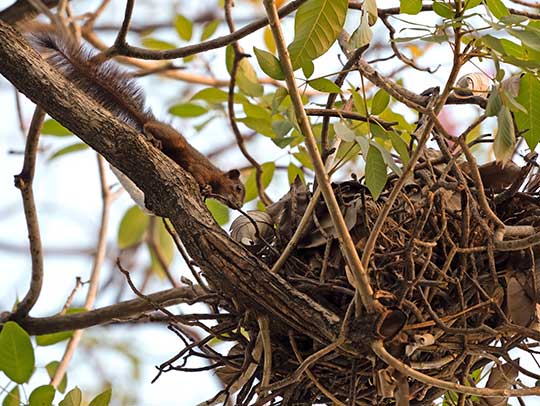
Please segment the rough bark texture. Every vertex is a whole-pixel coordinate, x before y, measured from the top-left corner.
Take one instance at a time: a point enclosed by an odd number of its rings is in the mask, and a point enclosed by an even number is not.
[[[18,0],[0,13],[0,19],[10,24],[15,24],[27,21],[38,15],[40,13],[26,0]],[[49,8],[57,7],[58,3],[58,0],[42,0],[44,5]]]
[[[192,257],[203,270],[205,275],[214,287],[232,297],[236,297],[250,309],[264,312],[321,342],[326,343],[333,341],[339,332],[339,317],[319,305],[275,274],[271,274],[265,264],[227,236],[215,222],[204,205],[197,186],[191,177],[146,141],[142,135],[117,119],[76,88],[48,65],[24,40],[14,29],[0,21],[0,73],[31,100],[45,109],[50,115],[76,134],[85,142],[134,181],[147,197],[147,203],[153,210],[170,219]]]

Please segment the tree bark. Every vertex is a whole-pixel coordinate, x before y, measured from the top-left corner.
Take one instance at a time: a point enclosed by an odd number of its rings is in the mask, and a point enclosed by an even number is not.
[[[322,343],[333,343],[339,332],[340,318],[294,288],[280,276],[270,273],[267,266],[243,247],[234,241],[217,225],[204,204],[197,186],[192,177],[157,149],[150,145],[140,133],[115,117],[69,82],[42,59],[13,28],[0,21],[0,73],[31,100],[45,109],[47,113],[69,129],[91,147],[104,156],[106,160],[127,175],[144,192],[148,206],[162,216],[168,217],[184,243],[189,253],[200,267],[213,288],[238,301],[250,309],[266,314]]]

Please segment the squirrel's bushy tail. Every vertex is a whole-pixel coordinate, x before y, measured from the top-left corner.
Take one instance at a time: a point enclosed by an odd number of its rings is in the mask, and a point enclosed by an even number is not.
[[[150,111],[145,108],[143,94],[127,71],[122,70],[111,61],[101,62],[93,59],[96,54],[85,46],[81,46],[71,39],[57,31],[52,27],[44,24],[34,23],[29,25],[25,36],[30,43],[51,65],[57,69],[71,82],[116,116],[141,130],[145,122],[152,118]]]

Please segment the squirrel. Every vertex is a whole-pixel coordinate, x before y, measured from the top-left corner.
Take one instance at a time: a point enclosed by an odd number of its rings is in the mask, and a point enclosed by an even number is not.
[[[225,172],[216,167],[209,159],[188,143],[185,137],[168,124],[158,121],[145,105],[142,92],[127,71],[121,69],[112,62],[99,59],[94,52],[55,30],[52,26],[38,23],[28,25],[29,31],[24,35],[33,47],[46,59],[48,63],[57,69],[71,82],[120,119],[139,130],[164,153],[181,167],[192,175],[200,187],[203,196],[216,198],[231,208],[237,209],[242,207],[245,195],[245,189],[240,179],[240,172],[236,169]]]

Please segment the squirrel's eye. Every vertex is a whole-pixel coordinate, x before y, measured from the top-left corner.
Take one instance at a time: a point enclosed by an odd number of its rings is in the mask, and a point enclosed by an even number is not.
[[[236,185],[236,190],[237,192],[241,192],[243,189],[241,185]]]

